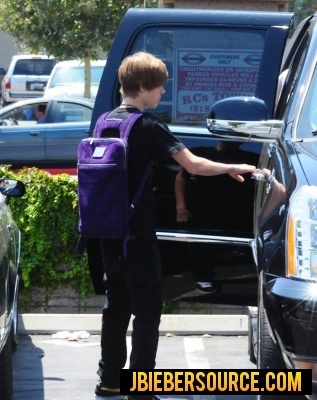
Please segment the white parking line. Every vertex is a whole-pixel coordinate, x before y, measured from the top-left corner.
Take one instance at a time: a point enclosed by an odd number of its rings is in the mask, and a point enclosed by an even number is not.
[[[209,361],[206,358],[206,356],[202,338],[186,338],[186,336],[183,340],[184,349],[187,362],[189,369],[210,369]]]
[[[127,359],[124,369],[128,369],[129,367],[130,355],[132,347],[131,342],[131,336],[127,336],[126,340],[127,344]]]

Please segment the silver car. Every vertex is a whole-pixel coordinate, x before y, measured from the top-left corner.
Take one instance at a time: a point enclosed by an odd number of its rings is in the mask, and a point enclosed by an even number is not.
[[[13,56],[1,84],[1,105],[4,106],[13,102],[33,98],[42,97],[46,85],[52,70],[56,62],[51,58],[44,54],[36,54],[22,53]]]

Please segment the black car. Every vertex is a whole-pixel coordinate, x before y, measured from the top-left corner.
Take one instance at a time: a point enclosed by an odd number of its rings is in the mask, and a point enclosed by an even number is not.
[[[8,203],[10,197],[21,197],[25,192],[25,188],[23,183],[19,181],[11,179],[0,178],[0,278],[0,387],[1,399],[6,400],[11,400],[13,395],[12,376],[12,350],[17,346],[18,296],[19,280],[18,271],[20,255],[20,251],[21,237],[19,229],[13,219]]]
[[[262,177],[259,173],[256,186],[254,214],[254,237],[253,250],[259,278],[258,291],[258,310],[252,308],[250,318],[250,355],[260,368],[312,369],[313,393],[309,398],[316,398],[317,394],[317,239],[317,54],[317,14],[302,22],[288,43],[283,60],[277,94],[278,98],[274,120],[266,120],[267,110],[265,102],[255,98],[236,98],[222,101],[214,105],[209,117],[208,123],[210,131],[218,137],[238,140],[244,138],[251,142],[263,141],[263,146],[258,166],[264,173]],[[257,114],[258,118],[252,122],[250,117]],[[239,110],[239,121],[236,114],[231,110]]]
[[[129,9],[121,24],[109,55],[96,100],[92,121],[91,130],[100,114],[116,107],[121,102],[117,72],[123,57],[140,50],[145,50],[163,58],[169,71],[165,97],[155,112],[168,124],[171,131],[194,153],[217,161],[258,165],[259,171],[254,177],[246,175],[244,184],[236,183],[228,176],[211,177],[208,182],[182,172],[172,159],[155,165],[153,179],[157,220],[157,235],[160,240],[163,271],[170,289],[165,292],[171,297],[194,302],[234,304],[253,306],[250,318],[250,356],[259,368],[313,369],[313,399],[317,394],[317,342],[316,338],[317,256],[317,54],[317,15],[309,17],[291,35],[290,30],[292,15],[287,13],[263,13],[174,9],[141,10]],[[191,217],[185,222],[177,221],[175,191],[178,178],[186,180],[185,203]],[[267,396],[259,395],[260,399],[274,399],[273,395]]]
[[[266,102],[269,117],[273,118],[276,88],[283,54],[293,14],[278,12],[253,12],[212,10],[151,8],[145,9],[132,8],[128,10],[121,23],[109,54],[97,95],[90,129],[91,133],[100,114],[119,106],[121,99],[117,72],[123,57],[143,49],[165,60],[169,75],[160,104],[153,112],[167,123],[170,129],[188,148],[197,154],[222,162],[257,164],[263,143],[244,140],[235,141],[213,137],[208,130],[206,124],[208,114],[215,101],[232,96],[256,96]],[[256,183],[248,174],[243,185],[228,176],[211,177],[203,182],[196,176],[186,176],[185,202],[192,217],[186,222],[178,220],[176,209],[175,192],[180,172],[179,166],[171,159],[154,164],[153,181],[153,191],[155,198],[157,235],[159,239],[163,270],[165,276],[164,295],[166,299],[180,298],[185,301],[247,305],[257,305],[257,273],[252,254],[253,232],[253,202]],[[218,292],[210,294],[209,280],[211,279]],[[200,283],[198,290],[196,282]]]

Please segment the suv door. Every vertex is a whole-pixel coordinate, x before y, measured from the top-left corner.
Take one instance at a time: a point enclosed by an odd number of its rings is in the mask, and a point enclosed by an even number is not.
[[[169,77],[161,103],[153,112],[167,123],[174,134],[194,153],[220,162],[257,164],[262,146],[261,142],[234,141],[222,140],[212,137],[206,127],[206,119],[213,104],[219,100],[234,96],[256,96],[266,102],[268,118],[273,117],[276,86],[284,47],[287,38],[291,15],[284,13],[253,13],[251,20],[250,13],[223,12],[192,10],[140,10],[128,10],[122,25],[125,29],[119,30],[108,58],[95,105],[91,129],[100,113],[120,105],[119,85],[116,73],[118,66],[113,62],[137,51],[144,50],[154,54],[165,62],[169,73]],[[205,299],[199,296],[199,301],[211,301],[232,304],[256,304],[256,270],[253,263],[251,247],[252,239],[254,184],[250,176],[245,176],[245,183],[240,184],[228,176],[202,178],[189,175],[170,159],[166,164],[156,164],[153,179],[157,219],[157,235],[160,241],[163,268],[166,275],[183,276],[185,271],[193,271],[195,280],[204,281],[212,280],[222,288],[221,293]],[[179,184],[185,192],[186,209],[192,217],[185,222],[177,221],[175,190],[179,190]],[[179,286],[179,282],[171,284],[174,297]],[[188,295],[192,300],[196,300],[197,290]],[[122,46],[127,37],[131,38],[127,46]],[[243,286],[251,282],[252,290]]]

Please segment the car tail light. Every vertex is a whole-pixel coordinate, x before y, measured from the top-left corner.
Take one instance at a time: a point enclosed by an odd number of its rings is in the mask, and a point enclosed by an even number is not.
[[[288,216],[286,238],[286,272],[287,276],[300,278],[317,281],[317,186],[302,186],[295,194],[291,202]]]
[[[10,78],[6,78],[5,84],[4,87],[6,90],[10,90],[11,88],[11,82]]]

